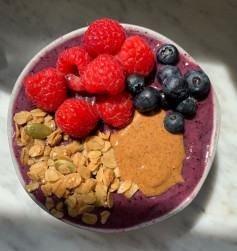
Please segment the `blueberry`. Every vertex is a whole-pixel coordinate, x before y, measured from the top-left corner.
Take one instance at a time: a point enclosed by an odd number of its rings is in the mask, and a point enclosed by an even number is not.
[[[177,63],[179,56],[179,54],[177,49],[174,45],[168,44],[166,44],[162,46],[162,47],[158,49],[157,54],[157,61],[161,63],[162,64],[173,64]]]
[[[183,130],[184,124],[184,119],[182,114],[177,112],[172,112],[174,113],[167,114],[163,121],[165,129],[171,133],[175,133],[180,132]]]
[[[158,70],[157,77],[158,80],[162,85],[163,83],[167,78],[172,77],[181,77],[182,75],[180,70],[176,66],[170,65],[166,65],[162,67]]]
[[[190,95],[191,95],[198,99],[206,93],[207,93],[210,87],[210,81],[207,75],[203,71],[199,70],[190,70],[192,71],[188,71],[184,76],[188,85]]]
[[[196,107],[196,100],[194,98],[190,97],[188,97],[188,98],[180,102],[176,108],[176,111],[182,113],[184,115],[191,115],[195,113]]]
[[[150,111],[156,108],[158,105],[160,101],[160,95],[158,90],[152,87],[147,87],[140,93],[135,97],[134,101],[134,105],[135,109],[141,112],[145,112]]]
[[[159,104],[160,108],[161,108],[166,111],[171,109],[171,106],[168,99],[166,97],[163,91],[159,91],[160,95],[160,102]]]
[[[171,77],[167,79],[166,79],[163,84],[162,87],[163,87],[163,91],[167,97],[173,99],[180,100],[186,97],[188,93],[188,85],[184,78],[182,77]]]
[[[126,83],[128,91],[133,94],[137,94],[141,92],[145,87],[145,78],[142,76],[138,74],[132,74],[128,76],[126,80]]]

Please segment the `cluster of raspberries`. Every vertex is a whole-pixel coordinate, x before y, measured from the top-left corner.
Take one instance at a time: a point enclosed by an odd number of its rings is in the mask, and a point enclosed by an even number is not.
[[[148,44],[140,36],[133,36],[126,39],[125,29],[116,21],[108,19],[102,19],[94,22],[89,26],[83,37],[83,46],[73,47],[62,52],[58,57],[56,69],[50,67],[24,79],[25,90],[26,94],[33,103],[43,110],[51,112],[55,112],[55,119],[58,126],[66,133],[73,137],[84,137],[95,127],[100,117],[107,124],[117,128],[121,128],[127,125],[131,122],[133,114],[133,100],[130,94],[124,91],[125,85],[126,77],[134,73],[139,74],[145,77],[152,71],[155,61],[154,55]],[[77,92],[88,92],[96,95],[97,99],[93,105],[79,99],[67,99],[67,87]]]

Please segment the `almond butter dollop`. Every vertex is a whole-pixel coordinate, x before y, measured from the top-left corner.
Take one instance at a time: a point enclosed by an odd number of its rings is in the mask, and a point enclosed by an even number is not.
[[[130,179],[137,184],[139,188],[145,196],[153,196],[162,194],[177,183],[184,181],[181,174],[185,152],[182,134],[171,134],[163,127],[163,120],[166,114],[165,111],[162,110],[154,115],[145,115],[136,111],[132,123],[125,128],[118,131],[118,133],[111,135],[110,142],[114,149],[117,162],[122,180]]]

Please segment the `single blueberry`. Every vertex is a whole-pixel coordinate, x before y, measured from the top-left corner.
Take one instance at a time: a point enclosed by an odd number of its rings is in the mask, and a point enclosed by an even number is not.
[[[182,77],[169,77],[171,78],[167,78],[162,85],[163,89],[163,91],[167,97],[173,99],[180,100],[186,97],[188,93],[188,85],[184,78]]]
[[[166,65],[162,67],[158,70],[157,77],[158,80],[162,85],[163,83],[167,78],[172,77],[181,77],[182,75],[180,70],[176,66],[170,65]]]
[[[187,98],[179,103],[176,108],[176,111],[182,113],[184,115],[188,115],[186,116],[194,114],[196,109],[196,100],[194,98],[190,97]]]
[[[141,112],[145,112],[150,111],[156,108],[160,102],[160,94],[158,90],[152,87],[147,87],[140,93],[135,97],[134,101],[134,105],[135,109]]]
[[[160,95],[160,102],[159,104],[160,108],[161,108],[166,111],[171,109],[172,107],[169,101],[166,97],[163,91],[159,91]]]
[[[129,92],[133,94],[137,94],[141,92],[145,87],[145,78],[142,76],[138,74],[132,74],[128,76],[126,80],[126,85]]]
[[[184,76],[188,85],[190,95],[191,95],[198,99],[206,93],[207,93],[210,87],[210,81],[207,75],[201,70],[190,70],[192,71],[188,71]]]
[[[170,44],[166,44],[164,45],[158,49],[157,54],[157,61],[161,63],[162,64],[173,64],[177,63],[179,57],[179,53],[177,49],[174,45]]]
[[[174,113],[167,114],[163,121],[165,129],[171,133],[177,133],[182,131],[184,126],[184,119],[182,114],[177,112],[172,112]]]

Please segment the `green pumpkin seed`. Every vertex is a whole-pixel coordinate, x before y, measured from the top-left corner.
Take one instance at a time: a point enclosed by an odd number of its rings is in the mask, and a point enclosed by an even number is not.
[[[35,139],[44,139],[49,135],[52,133],[52,129],[45,125],[38,123],[32,123],[27,125],[26,130],[27,135]]]
[[[55,167],[58,171],[59,167],[60,166],[64,164],[68,166],[70,170],[71,174],[72,173],[76,172],[76,167],[72,162],[65,160],[57,160],[55,163]]]

